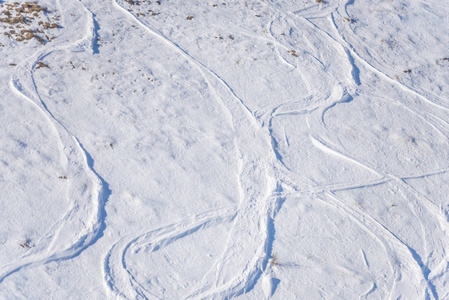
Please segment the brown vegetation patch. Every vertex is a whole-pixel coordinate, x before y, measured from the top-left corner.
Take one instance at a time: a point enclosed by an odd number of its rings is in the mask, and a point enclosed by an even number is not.
[[[42,68],[49,68],[49,66],[43,62],[41,61],[40,60],[37,64],[39,65],[35,68],[37,69]]]
[[[293,56],[295,57],[299,57],[298,56],[295,50],[291,50],[287,51]]]
[[[13,39],[19,42],[25,42],[34,39],[43,44],[51,41],[56,37],[49,30],[60,28],[59,24],[53,22],[49,22],[49,16],[52,12],[46,7],[39,5],[37,1],[32,2],[27,2],[21,3],[17,2],[11,3],[0,3],[0,20],[3,25],[3,28],[8,29],[4,33],[8,38]],[[54,20],[58,20],[58,17],[55,17]]]

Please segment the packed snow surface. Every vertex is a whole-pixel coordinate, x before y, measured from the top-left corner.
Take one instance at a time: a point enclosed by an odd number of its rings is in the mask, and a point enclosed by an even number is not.
[[[45,0],[34,2],[0,0],[2,31],[0,37],[0,299],[449,299],[449,51],[449,2],[430,0],[253,0]]]

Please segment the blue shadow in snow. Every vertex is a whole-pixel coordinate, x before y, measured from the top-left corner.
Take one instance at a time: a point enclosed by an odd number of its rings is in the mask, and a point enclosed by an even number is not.
[[[429,279],[430,271],[427,266],[423,263],[421,258],[416,251],[412,248],[408,246],[407,247],[411,253],[415,261],[417,262],[421,269],[424,277],[427,282],[428,286],[428,288],[432,294],[433,298],[437,300],[439,299],[438,292],[437,294],[436,288],[431,282]],[[429,298],[430,300],[430,297],[426,297],[426,299]]]
[[[355,83],[359,86],[361,85],[360,76],[360,69],[356,66],[355,61],[353,57],[348,49],[345,49],[345,51],[348,57],[348,59],[352,67],[352,69],[351,74]]]
[[[0,285],[4,280],[4,279],[17,272],[28,267],[37,266],[41,264],[47,264],[51,262],[63,260],[72,259],[78,256],[86,249],[97,242],[103,235],[106,227],[105,222],[106,215],[105,204],[111,194],[111,191],[108,184],[94,169],[94,161],[90,154],[88,153],[79,141],[75,138],[80,147],[85,154],[88,166],[93,173],[98,177],[102,184],[102,188],[99,194],[98,213],[98,220],[99,224],[100,224],[91,241],[86,243],[87,238],[88,240],[88,235],[86,235],[82,238],[75,244],[70,247],[73,249],[77,249],[72,252],[63,253],[59,255],[55,254],[45,259],[39,260],[35,262],[27,263],[17,267],[4,274],[0,275]]]
[[[95,18],[97,16],[93,13],[92,12],[93,28],[93,33],[92,44],[92,48],[93,54],[98,54],[99,52],[99,44],[98,46],[99,36],[98,32],[100,29],[100,27],[98,23]]]
[[[280,282],[280,280],[276,278],[272,278],[272,282],[273,286],[272,294],[274,294]]]
[[[86,157],[87,163],[90,169],[101,182],[102,188],[99,194],[98,213],[98,221],[100,224],[98,231],[93,239],[81,249],[80,253],[88,247],[92,245],[102,237],[105,229],[106,228],[105,221],[107,214],[105,209],[105,205],[111,194],[111,190],[108,183],[95,171],[94,166],[94,161],[90,154],[86,151],[83,145],[77,140]]]
[[[276,231],[274,222],[277,213],[281,208],[286,199],[282,197],[278,197],[276,202],[273,208],[272,215],[268,214],[267,217],[267,236],[265,244],[265,248],[266,256],[263,261],[261,268],[252,273],[249,277],[246,286],[242,289],[233,294],[226,298],[227,299],[233,298],[249,292],[254,289],[257,283],[264,272],[267,268],[269,263],[269,259],[272,258],[273,244],[275,239]],[[273,288],[272,293],[273,295],[275,291],[281,280],[272,277]],[[276,194],[280,194],[282,192],[282,188],[279,183],[275,191]]]

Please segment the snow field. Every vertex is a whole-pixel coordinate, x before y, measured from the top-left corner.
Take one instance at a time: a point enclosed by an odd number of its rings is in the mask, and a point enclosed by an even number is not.
[[[1,213],[0,296],[6,299],[81,299],[269,299],[444,299],[447,295],[447,226],[448,88],[447,7],[444,3],[415,1],[225,1],[61,1],[38,1],[48,12],[40,17],[59,22],[53,38],[42,46],[38,39],[23,41],[1,36],[1,71],[0,158]],[[38,28],[38,20],[29,20],[29,28]]]

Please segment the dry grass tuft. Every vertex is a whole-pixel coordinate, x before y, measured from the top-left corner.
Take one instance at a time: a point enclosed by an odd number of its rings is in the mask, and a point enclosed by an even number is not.
[[[19,243],[20,247],[25,248],[31,248],[31,241],[28,239],[26,239],[26,241],[20,244]]]
[[[269,262],[271,266],[278,266],[279,264],[278,258],[276,253],[274,253],[273,252],[272,257],[269,261]]]
[[[298,57],[298,56],[295,50],[289,50],[288,53],[290,53],[292,56],[297,57]]]
[[[41,61],[40,60],[37,64],[39,65],[35,68],[37,69],[42,68],[49,68],[49,66],[43,62]]]
[[[25,42],[34,39],[43,44],[45,44],[51,41],[55,38],[49,31],[51,29],[55,29],[60,28],[59,24],[53,22],[49,22],[49,15],[52,13],[45,7],[41,6],[36,2],[26,2],[21,4],[17,2],[4,4],[0,2],[0,10],[3,9],[0,15],[0,22],[4,24],[3,28],[8,29],[4,33],[8,38],[13,39],[19,42]],[[56,16],[53,20],[59,20]]]

